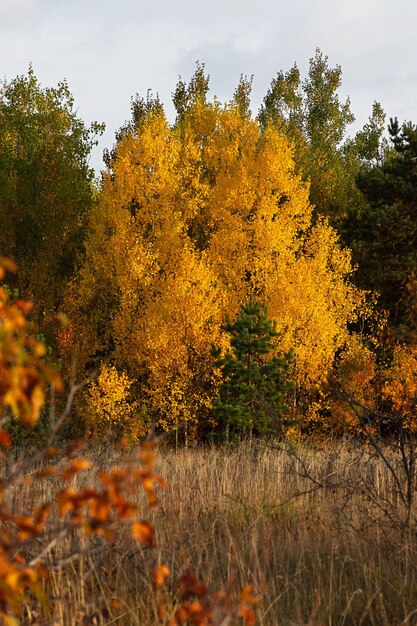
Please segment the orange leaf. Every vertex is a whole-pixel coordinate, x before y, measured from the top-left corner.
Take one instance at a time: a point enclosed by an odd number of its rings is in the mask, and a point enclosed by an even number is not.
[[[13,617],[9,615],[2,615],[2,618],[4,626],[19,626],[19,623],[16,618]]]
[[[95,499],[90,504],[90,513],[92,517],[96,522],[103,523],[108,521],[110,514],[110,504],[103,500]]]
[[[201,597],[207,595],[208,590],[193,574],[187,573],[182,577],[181,586],[182,591],[181,595],[181,599],[185,600],[193,596]]]
[[[50,465],[43,468],[36,474],[36,478],[42,478],[50,476],[56,474],[57,469],[53,466]]]
[[[76,459],[72,462],[72,466],[78,470],[87,470],[91,468],[92,466],[92,462],[88,459]]]
[[[12,273],[16,273],[17,271],[17,267],[16,265],[11,259],[3,257],[0,257],[0,266],[6,270]]]
[[[139,544],[150,546],[148,547],[153,547],[154,543],[154,530],[151,524],[145,521],[141,521],[132,523],[132,536]]]
[[[59,454],[59,449],[57,448],[49,447],[45,452],[45,456],[48,458],[53,458]]]
[[[255,617],[253,610],[249,607],[245,606],[239,608],[237,614],[238,616],[243,618],[244,621],[247,626],[254,626],[256,622]]]
[[[259,598],[255,597],[253,593],[254,590],[252,585],[246,585],[242,590],[240,596],[240,600],[242,603],[251,604],[256,604],[259,602]]]
[[[154,583],[157,588],[159,588],[163,586],[165,582],[166,577],[168,577],[170,573],[170,568],[166,565],[162,565],[154,567],[153,572]]]
[[[7,432],[2,429],[0,429],[0,446],[4,448],[9,448],[10,444],[11,441],[10,436]]]

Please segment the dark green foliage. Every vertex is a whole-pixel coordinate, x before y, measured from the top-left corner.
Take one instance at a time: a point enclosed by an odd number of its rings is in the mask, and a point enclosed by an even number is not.
[[[388,128],[392,147],[386,150],[383,158],[363,167],[357,179],[358,186],[368,201],[366,205],[351,212],[344,226],[346,240],[353,250],[354,260],[358,265],[357,279],[360,286],[380,292],[380,305],[389,312],[391,323],[398,327],[405,323],[407,314],[407,297],[406,284],[412,274],[417,268],[417,127],[411,124],[399,125],[396,119],[391,121]]]
[[[275,347],[278,335],[275,322],[269,321],[266,307],[262,302],[250,300],[247,304],[242,305],[237,320],[232,323],[228,317],[224,328],[230,336],[231,351],[222,356],[220,349],[212,349],[216,359],[216,365],[221,368],[224,382],[221,387],[215,410],[215,414],[220,424],[231,427],[233,431],[263,433],[279,431],[285,421],[286,406],[284,400],[286,394],[292,386],[287,379],[291,357],[291,353],[282,358],[268,356]]]

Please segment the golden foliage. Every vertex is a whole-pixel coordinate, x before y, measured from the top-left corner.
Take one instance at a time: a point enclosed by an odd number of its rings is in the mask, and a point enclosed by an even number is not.
[[[290,143],[275,128],[266,128],[261,134],[258,122],[241,116],[236,106],[197,102],[184,114],[177,126],[171,129],[161,111],[151,113],[141,121],[139,128],[121,138],[109,170],[105,175],[101,195],[91,217],[84,265],[68,290],[67,305],[69,316],[76,321],[85,359],[99,359],[102,353],[112,357],[117,368],[140,382],[139,400],[145,402],[156,421],[168,430],[182,421],[204,422],[208,418],[219,380],[209,353],[212,342],[221,345],[225,340],[220,329],[227,313],[234,315],[240,304],[252,296],[265,300],[282,336],[279,350],[283,353],[294,348],[296,385],[309,390],[324,384],[338,350],[351,340],[347,325],[366,312],[364,295],[350,283],[351,267],[349,252],[340,248],[335,231],[324,221],[313,224],[308,185],[296,174]]]
[[[353,400],[352,404],[332,394],[327,399],[327,405],[329,417],[323,425],[334,432],[342,433],[347,432],[355,433],[361,431],[361,425],[356,411],[372,411],[377,409],[378,399],[377,389],[379,378],[379,373],[376,362],[375,354],[361,342],[360,338],[353,336],[347,349],[341,355],[335,371],[335,377],[337,384],[343,391],[344,396]]]
[[[113,426],[121,433],[136,441],[147,433],[143,419],[139,414],[140,409],[138,401],[132,400],[131,388],[134,383],[125,372],[119,372],[114,365],[103,364],[97,377],[90,383],[84,395],[84,402],[80,403],[86,413],[90,427],[94,430]]]
[[[404,426],[414,431],[417,430],[416,414],[417,398],[417,350],[416,346],[398,345],[394,347],[392,361],[385,374],[385,382],[382,388],[382,399],[390,401],[394,415],[401,417]]]

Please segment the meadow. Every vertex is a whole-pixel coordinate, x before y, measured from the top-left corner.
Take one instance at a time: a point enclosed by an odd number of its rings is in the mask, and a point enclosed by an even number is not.
[[[87,537],[77,531],[54,545],[49,557],[49,577],[45,583],[52,611],[48,616],[40,608],[39,602],[29,603],[25,610],[24,624],[84,624],[148,626],[169,622],[180,603],[178,593],[180,576],[191,571],[210,589],[207,598],[213,608],[213,624],[222,625],[243,623],[238,618],[216,609],[215,591],[224,590],[234,598],[245,585],[251,584],[259,601],[255,606],[256,623],[262,626],[335,626],[362,625],[391,626],[417,623],[417,575],[415,526],[402,524],[401,504],[393,478],[385,463],[368,446],[346,440],[322,444],[283,445],[265,441],[243,442],[232,448],[189,448],[176,451],[162,446],[158,452],[157,471],[167,482],[167,489],[160,491],[158,507],[143,514],[156,528],[155,547],[138,546],[122,527],[112,545],[100,537]],[[14,509],[26,510],[30,499],[50,499],[58,485],[54,479],[14,491]],[[96,447],[93,455],[95,466],[104,471],[117,462],[121,452]],[[167,564],[171,573],[164,588],[155,589],[150,576],[151,568],[159,564]],[[74,486],[85,487],[91,480],[92,470],[74,477]]]

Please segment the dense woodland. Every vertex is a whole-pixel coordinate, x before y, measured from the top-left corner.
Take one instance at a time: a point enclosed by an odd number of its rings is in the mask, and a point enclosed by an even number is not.
[[[52,625],[201,626],[324,626],[401,626],[415,622],[417,597],[417,417],[417,126],[389,119],[376,101],[365,127],[353,136],[351,103],[340,99],[342,73],[317,49],[304,79],[296,66],[274,77],[258,112],[251,112],[251,79],[242,76],[229,103],[209,96],[209,76],[201,63],[188,83],[180,78],[172,94],[177,119],[168,120],[158,96],[133,97],[130,118],[118,132],[98,180],[88,162],[103,128],[98,122],[87,127],[79,117],[67,82],[43,88],[32,71],[0,85],[0,584],[0,622],[6,626]]]
[[[380,103],[373,103],[369,120],[354,136],[347,131],[354,119],[349,100],[340,100],[341,67],[329,67],[327,58],[318,49],[303,80],[297,66],[276,73],[258,112],[250,111],[251,79],[242,76],[230,102],[222,103],[209,95],[209,77],[201,63],[188,83],[180,78],[172,94],[176,120],[170,123],[158,96],[133,97],[130,118],[117,134],[113,148],[104,153],[104,168],[98,181],[89,165],[89,157],[103,126],[97,123],[87,127],[79,117],[67,83],[42,88],[32,70],[0,86],[0,248],[2,256],[14,260],[19,271],[7,275],[5,288],[11,301],[24,297],[35,303],[30,317],[34,333],[47,341],[49,361],[58,363],[65,382],[76,364],[77,379],[91,380],[78,396],[68,436],[104,434],[138,441],[151,431],[176,433],[177,441],[220,441],[232,436],[285,433],[292,435],[359,433],[367,424],[373,431],[390,434],[390,415],[400,415],[403,428],[415,430],[417,277],[417,129],[411,122],[387,121]]]

